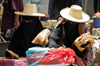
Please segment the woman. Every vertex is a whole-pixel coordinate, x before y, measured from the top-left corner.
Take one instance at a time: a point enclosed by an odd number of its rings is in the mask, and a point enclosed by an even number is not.
[[[49,38],[48,46],[51,47],[58,48],[59,46],[63,46],[67,48],[72,48],[73,49],[73,44],[76,38],[77,38],[82,34],[87,32],[86,29],[85,23],[91,18],[86,13],[82,11],[82,8],[78,5],[73,5],[69,8],[65,8],[60,11],[60,16],[61,14],[62,18],[58,23],[52,34]],[[83,53],[85,52],[80,52],[76,51],[76,48],[74,51],[77,53],[75,54],[82,58],[83,56],[78,55],[82,53],[84,54],[87,54],[87,52]],[[92,59],[92,55],[90,55],[91,57]],[[85,59],[87,59],[86,57]]]
[[[22,16],[16,15],[14,13],[15,11],[19,11],[22,12],[23,10],[23,1],[21,0],[4,0],[3,5],[3,10],[2,23],[2,27],[1,28],[3,29],[4,35],[5,36],[3,36],[6,41],[9,41],[12,35],[11,36],[12,28],[13,28],[17,29],[22,21]]]
[[[58,23],[55,29],[54,30],[53,34],[50,36],[49,40],[49,44],[50,46],[59,47],[58,43],[59,45],[58,41],[59,43],[59,39],[60,41],[61,39],[66,47],[71,47],[73,42],[74,42],[75,39],[81,35],[81,34],[86,32],[86,28],[85,23],[86,22],[91,18],[87,15],[88,14],[82,15],[82,8],[80,6],[76,5],[72,5],[71,8],[66,8],[61,10],[60,13],[62,17],[62,18]],[[80,12],[76,12],[79,10],[77,9],[78,7]],[[61,42],[60,44],[62,44]],[[87,19],[84,19],[85,18]]]
[[[18,29],[17,29],[13,35],[13,36],[9,45],[8,50],[12,51],[18,55],[19,57],[22,56],[26,56],[26,50],[28,50],[28,48],[38,46],[42,46],[40,45],[36,45],[30,42],[36,37],[36,36],[39,32],[43,30],[42,24],[41,23],[39,19],[39,17],[45,17],[45,14],[37,13],[36,4],[26,4],[24,8],[24,11],[22,12],[15,12],[15,14],[22,15],[23,19],[22,23],[21,24]],[[6,53],[6,57],[9,57],[9,53]]]

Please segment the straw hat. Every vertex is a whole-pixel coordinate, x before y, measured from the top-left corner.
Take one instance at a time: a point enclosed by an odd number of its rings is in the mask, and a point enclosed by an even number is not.
[[[27,16],[39,16],[44,17],[45,15],[46,14],[38,13],[37,11],[36,4],[26,4],[24,8],[23,12],[15,12],[15,14]]]
[[[78,5],[72,5],[71,8],[67,8],[69,7],[63,9],[60,11],[60,15],[66,19],[70,20],[71,21],[81,23],[86,22],[90,19],[89,15],[82,11],[82,8]]]

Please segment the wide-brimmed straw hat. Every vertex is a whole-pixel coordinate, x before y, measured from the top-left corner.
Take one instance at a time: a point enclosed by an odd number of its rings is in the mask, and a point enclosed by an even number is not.
[[[82,11],[82,8],[78,5],[72,5],[71,8],[65,7],[67,8],[65,8],[60,11],[60,15],[66,19],[74,22],[82,23],[86,22],[90,19],[89,15]]]
[[[15,14],[26,16],[37,16],[40,17],[38,16],[43,17],[45,16],[45,14],[39,13],[37,11],[36,4],[25,4],[25,6],[23,12],[15,12]]]

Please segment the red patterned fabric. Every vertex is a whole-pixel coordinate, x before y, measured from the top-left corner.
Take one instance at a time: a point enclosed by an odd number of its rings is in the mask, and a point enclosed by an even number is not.
[[[26,66],[26,60],[21,60],[9,59],[1,59],[0,62],[0,66]]]

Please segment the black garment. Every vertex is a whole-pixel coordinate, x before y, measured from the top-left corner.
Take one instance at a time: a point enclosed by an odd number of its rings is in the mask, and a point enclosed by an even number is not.
[[[100,12],[100,1],[98,0],[94,0],[94,13],[99,12]]]
[[[24,19],[23,21],[17,30],[15,31],[13,36],[10,42],[10,44],[8,48],[10,50],[14,52],[20,56],[26,56],[26,51],[29,49],[27,48],[38,46],[42,46],[40,45],[36,45],[30,42],[36,37],[36,36],[39,32],[43,30],[43,28],[40,21],[38,17],[31,17],[27,16],[29,17],[25,16],[22,18]],[[24,20],[33,20],[32,22],[26,22]]]
[[[79,37],[78,25],[80,25],[78,23],[74,23],[70,22],[66,21],[68,22],[65,22],[64,26],[65,34],[63,41],[62,41],[66,47],[70,47],[71,48],[74,41],[77,37]],[[63,32],[62,25],[59,25],[58,27],[54,29],[54,31],[50,37],[49,36],[49,40],[48,44],[51,48],[52,47],[58,48],[59,44],[58,46],[59,42],[60,37],[61,39],[62,30]]]
[[[97,8],[98,4],[97,0],[94,0],[94,12],[96,13],[97,12]]]
[[[81,0],[49,0],[49,10],[48,8],[49,19],[58,19],[56,18],[60,17],[60,13],[61,9],[68,7],[69,7],[74,4],[80,5],[81,7]]]

